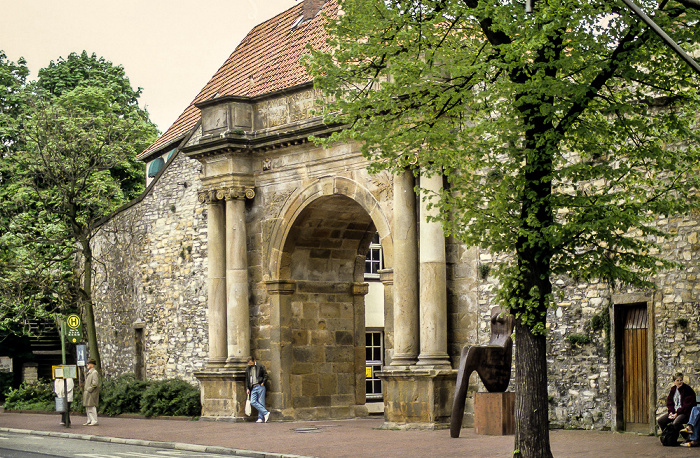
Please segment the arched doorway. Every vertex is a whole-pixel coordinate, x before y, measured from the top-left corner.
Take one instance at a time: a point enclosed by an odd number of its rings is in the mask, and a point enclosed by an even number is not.
[[[333,188],[318,182],[317,192],[305,190],[288,207],[283,220],[288,223],[277,232],[280,249],[271,261],[272,273],[279,279],[268,282],[272,309],[271,338],[272,367],[279,375],[279,385],[272,388],[272,395],[277,397],[283,417],[298,419],[345,418],[366,415],[366,344],[365,301],[369,286],[364,281],[367,254],[377,232],[382,240],[388,237],[386,219],[370,213],[364,204],[373,200],[368,192],[358,199],[357,195],[365,192],[356,183],[335,178]],[[354,192],[338,192],[338,183],[343,185]],[[271,245],[275,245],[274,235]]]

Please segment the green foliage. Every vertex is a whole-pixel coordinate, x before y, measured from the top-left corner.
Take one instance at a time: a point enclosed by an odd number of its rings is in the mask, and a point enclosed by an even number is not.
[[[509,259],[492,272],[498,282],[495,300],[515,316],[517,394],[523,415],[516,419],[516,455],[551,456],[547,431],[545,338],[547,309],[554,303],[552,277],[559,275],[644,288],[654,287],[653,277],[661,270],[679,266],[660,255],[660,241],[669,236],[654,224],[660,215],[685,214],[698,206],[700,150],[697,114],[700,110],[700,78],[628,10],[610,2],[537,2],[533,14],[525,15],[522,1],[444,0],[338,0],[343,14],[329,20],[328,52],[312,51],[305,64],[329,102],[322,107],[325,123],[344,128],[321,142],[354,141],[372,164],[371,171],[410,172],[416,177],[444,174],[446,186],[440,193],[422,193],[437,210],[446,234]],[[700,7],[696,2],[640,1],[642,7],[683,46],[697,50]]]
[[[590,344],[592,341],[591,337],[585,334],[571,334],[566,337],[568,341],[572,347],[576,347],[584,345]]]
[[[610,321],[609,311],[606,307],[602,312],[591,317],[590,325],[590,329],[594,331],[599,331],[605,329],[609,329]]]
[[[692,193],[699,183],[695,170],[700,159],[696,115],[700,107],[700,79],[627,10],[613,9],[606,3],[538,2],[535,14],[525,17],[521,2],[340,0],[343,14],[329,24],[329,53],[313,52],[307,63],[317,86],[334,101],[323,108],[326,122],[348,127],[325,141],[356,140],[375,170],[412,171],[413,175],[443,173],[448,183],[442,194],[429,196],[447,233],[470,245],[515,256],[494,272],[500,281],[498,300],[535,334],[545,333],[546,308],[553,303],[551,275],[564,274],[584,280],[598,278],[639,287],[652,287],[651,277],[660,270],[677,266],[658,256],[658,241],[668,236],[653,225],[658,215],[685,213],[699,204]],[[642,2],[663,28],[674,31],[674,38],[690,47],[696,42],[700,8]]]
[[[10,389],[6,398],[4,408],[7,410],[33,410],[48,411],[55,410],[55,398],[52,383],[41,381],[30,383],[22,383],[18,389]]]
[[[8,60],[6,54],[0,49],[0,151],[2,154],[16,142],[18,138],[15,121],[19,116],[22,111],[21,102],[21,95],[26,85],[29,72],[25,59],[21,59],[16,63]],[[0,168],[0,181],[6,172]]]
[[[40,71],[38,82],[27,83],[26,63],[12,64],[0,51],[0,79],[7,84],[7,90],[0,90],[0,134],[4,153],[0,157],[0,331],[20,334],[26,332],[29,321],[47,321],[71,308],[79,307],[84,316],[91,353],[99,361],[91,299],[91,276],[83,273],[92,269],[90,239],[100,222],[113,211],[144,191],[144,165],[135,156],[156,139],[158,131],[137,103],[141,89],[133,90],[122,67],[85,52],[58,59]]]
[[[98,88],[107,89],[115,95],[111,99],[119,105],[121,112],[128,108],[137,108],[137,101],[142,92],[141,88],[133,89],[123,67],[119,65],[116,66],[102,57],[97,57],[95,53],[89,54],[85,51],[79,54],[74,52],[70,54],[66,58],[60,57],[55,61],[51,61],[49,65],[39,71],[37,85],[41,88],[58,97],[71,92],[78,88]]]
[[[610,312],[608,307],[607,307],[599,313],[595,315],[591,318],[590,325],[590,329],[593,331],[604,331],[604,346],[606,354],[609,355],[611,348],[611,329]]]
[[[104,378],[100,392],[100,402],[99,407],[101,413],[112,416],[124,413],[130,413],[137,414],[140,410],[141,399],[149,383],[145,381],[137,380],[133,374],[127,374],[114,378]]]
[[[125,374],[115,378],[107,377],[101,379],[99,410],[101,414],[112,416],[123,414],[142,414],[146,416],[197,416],[201,414],[200,392],[198,388],[184,381],[172,379],[160,381],[143,381],[135,379],[134,374]],[[9,389],[5,404],[6,410],[26,410],[49,411],[55,410],[55,400],[52,382],[39,381],[34,383],[24,383],[17,389]],[[82,388],[76,385],[70,411],[83,411],[82,398]]]
[[[480,264],[478,269],[480,278],[483,280],[487,279],[491,271],[491,266],[488,264]]]
[[[0,372],[0,402],[4,401],[10,389],[12,388],[14,376],[14,373],[10,372]]]
[[[183,416],[198,416],[201,412],[200,394],[198,389],[188,383],[181,380],[172,379],[155,382],[148,387],[141,398],[141,406],[140,413],[148,417],[166,415]]]

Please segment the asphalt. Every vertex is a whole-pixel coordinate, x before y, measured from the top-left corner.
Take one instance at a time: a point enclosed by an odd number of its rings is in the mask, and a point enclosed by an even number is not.
[[[344,420],[257,423],[175,419],[149,419],[141,417],[99,417],[99,426],[83,426],[85,415],[71,414],[72,424],[70,428],[59,425],[59,414],[2,412],[0,416],[0,432],[11,432],[140,445],[197,452],[208,452],[253,457],[351,457],[370,456],[393,457],[423,457],[427,456],[456,457],[474,456],[485,457],[511,457],[514,446],[514,436],[477,436],[472,428],[463,429],[460,438],[452,439],[448,430],[400,430],[382,429],[383,419],[379,417]],[[660,457],[700,457],[700,448],[663,447],[657,437],[628,433],[575,430],[552,430],[550,434],[551,449],[555,457]]]

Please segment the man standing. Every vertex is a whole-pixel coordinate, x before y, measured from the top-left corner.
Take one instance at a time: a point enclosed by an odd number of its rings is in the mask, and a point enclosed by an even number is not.
[[[83,394],[83,405],[85,406],[87,417],[87,422],[83,425],[91,426],[95,426],[98,424],[97,417],[97,407],[99,402],[100,380],[99,374],[95,368],[96,362],[93,358],[87,361],[87,372]]]
[[[263,365],[256,362],[254,358],[249,357],[247,362],[246,373],[246,389],[251,401],[251,405],[258,411],[258,417],[257,422],[259,423],[268,421],[270,413],[265,407],[265,397],[266,389],[264,385],[267,380],[267,373]]]

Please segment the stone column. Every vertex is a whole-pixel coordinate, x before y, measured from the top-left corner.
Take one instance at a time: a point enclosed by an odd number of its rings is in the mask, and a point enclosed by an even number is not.
[[[270,390],[267,395],[270,410],[275,410],[281,413],[282,418],[289,418],[293,416],[292,403],[291,372],[293,357],[292,351],[291,300],[296,289],[296,282],[291,280],[273,280],[265,282],[270,300],[270,369],[269,373],[270,385]]]
[[[209,358],[208,365],[212,367],[223,366],[226,361],[226,314],[225,275],[225,232],[224,209],[221,201],[217,200],[216,193],[212,192],[208,194],[200,194],[200,201],[208,201],[207,223],[208,263],[208,315],[209,337]]]
[[[355,387],[355,404],[359,406],[364,406],[366,402],[366,377],[365,373],[366,361],[366,350],[365,345],[366,337],[365,314],[365,297],[369,291],[369,285],[366,283],[352,283],[350,290],[353,302],[354,324],[353,332]],[[364,263],[365,257],[361,255],[358,260],[360,263]],[[355,414],[359,416],[360,412],[356,408]],[[367,415],[366,407],[363,414]]]
[[[245,196],[236,192],[228,192],[226,199],[226,263],[227,317],[227,347],[228,353],[227,366],[234,369],[244,369],[250,354],[250,327],[247,252],[246,242],[247,238],[245,220]]]
[[[394,311],[392,306],[394,302],[393,297],[393,268],[379,270],[380,280],[384,287],[384,334],[384,344],[385,348],[384,355],[384,366],[390,365],[393,359],[394,345]]]
[[[449,366],[449,357],[447,353],[447,308],[446,285],[446,263],[445,240],[443,229],[439,222],[428,222],[427,217],[431,215],[437,215],[437,208],[428,209],[428,202],[421,195],[420,214],[420,353],[417,364],[423,366],[444,367]],[[430,177],[421,175],[421,188],[426,190],[430,194],[439,193],[442,188],[443,179],[441,174],[436,174]]]
[[[394,276],[393,314],[394,350],[390,366],[407,366],[415,364],[419,348],[418,266],[418,254],[414,181],[412,173],[408,170],[394,177],[394,264],[393,268]]]

